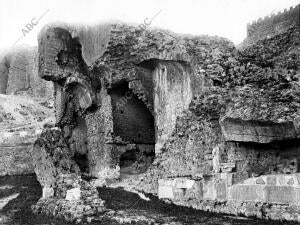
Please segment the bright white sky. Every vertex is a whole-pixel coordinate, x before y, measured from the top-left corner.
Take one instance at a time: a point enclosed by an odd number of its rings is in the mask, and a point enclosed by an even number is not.
[[[275,12],[300,4],[300,0],[22,0],[0,0],[0,49],[10,47],[17,41],[17,45],[22,44],[37,45],[37,35],[42,26],[52,21],[57,21],[87,23],[95,23],[112,19],[135,23],[139,24],[143,22],[145,18],[151,18],[158,12],[162,10],[156,18],[152,22],[151,26],[165,28],[178,33],[201,34],[216,35],[228,38],[236,44],[240,43],[246,36],[246,27],[247,23]],[[24,37],[22,33],[22,28],[34,18],[38,18],[44,14],[48,10],[46,14],[32,30]]]

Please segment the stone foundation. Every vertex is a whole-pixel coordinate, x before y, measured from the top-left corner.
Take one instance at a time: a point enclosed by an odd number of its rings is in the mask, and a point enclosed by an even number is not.
[[[248,179],[238,184],[232,184],[232,175],[230,180],[230,174],[221,174],[221,176],[207,177],[200,178],[196,180],[187,178],[176,178],[165,180],[159,180],[158,195],[160,199],[170,199],[173,203],[207,211],[237,215],[252,216],[265,219],[290,220],[300,221],[299,211],[300,209],[300,184],[299,182],[300,174],[282,175],[269,175]]]

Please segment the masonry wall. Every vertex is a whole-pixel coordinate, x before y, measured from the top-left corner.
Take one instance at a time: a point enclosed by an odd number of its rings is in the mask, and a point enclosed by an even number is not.
[[[30,78],[28,73],[27,72],[26,68],[28,64],[28,61],[25,55],[28,53],[26,50],[22,50],[24,51],[20,52],[13,57],[11,62],[9,71],[7,88],[6,93],[9,94],[14,94],[18,91],[25,91],[29,89],[30,85]]]
[[[280,12],[277,14],[273,14],[275,15],[268,16],[262,19],[259,19],[251,24],[247,24],[247,38],[249,42],[254,42],[258,40],[274,36],[275,35],[283,32],[294,26],[299,26],[300,24],[300,5],[297,6],[293,8],[292,7],[288,10],[284,10],[284,12]]]
[[[53,96],[53,83],[48,81],[46,81],[40,78],[38,74],[38,54],[37,49],[32,50],[34,51],[29,51],[28,54],[28,63],[26,67],[26,73],[28,74],[29,80],[29,85],[31,89],[32,93],[33,96],[40,97],[52,98]]]
[[[145,68],[139,67],[137,70],[137,78],[138,78],[145,89],[148,100],[153,109],[154,101],[153,96],[154,96],[153,92],[154,88],[153,73],[153,69],[155,68]]]
[[[38,75],[38,53],[36,48],[23,48],[19,49],[15,49],[8,52],[2,56],[0,64],[0,93],[5,94],[17,94],[20,92],[26,93],[31,96],[40,97],[52,97],[53,92],[53,88],[52,83],[41,79]]]
[[[2,56],[2,58],[0,62],[0,94],[6,94],[7,85],[8,81],[9,66],[9,62],[6,56]]]
[[[129,90],[127,86],[129,84],[125,83],[124,84],[115,88],[111,92],[113,111],[114,134],[121,137],[125,141],[129,141],[130,143],[149,144],[155,144],[154,117],[141,100],[140,100]]]
[[[83,117],[78,116],[78,118],[76,118],[77,124],[77,125],[72,131],[72,143],[70,144],[70,148],[76,153],[83,155],[87,154],[87,126],[85,118]]]
[[[74,43],[70,33],[66,29],[60,28],[55,27],[48,30],[46,34],[39,40],[39,55],[40,53],[39,60],[39,76],[44,79],[47,80],[57,81],[70,75],[70,72],[74,72],[78,67],[78,62],[72,62],[72,59],[67,59],[67,56],[60,60],[59,64],[67,64],[59,66],[58,62],[59,54],[62,53],[73,52],[75,49]],[[74,55],[70,55],[71,58]],[[65,67],[68,66],[68,68]]]

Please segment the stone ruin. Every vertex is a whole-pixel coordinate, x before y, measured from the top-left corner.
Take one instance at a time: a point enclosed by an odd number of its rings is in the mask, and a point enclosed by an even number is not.
[[[227,39],[217,37],[182,35],[159,29],[142,29],[135,26],[117,23],[92,26],[53,24],[45,26],[39,36],[39,76],[45,80],[53,81],[56,123],[54,127],[47,126],[34,145],[33,158],[37,177],[43,188],[43,198],[33,207],[35,212],[57,216],[62,215],[69,220],[81,219],[85,216],[105,211],[105,203],[98,197],[95,189],[97,185],[108,185],[125,180],[132,185],[132,189],[156,195],[162,199],[167,199],[176,204],[212,211],[263,218],[282,219],[299,221],[300,201],[300,143],[299,139],[300,115],[300,30],[297,24],[282,32],[238,49]]]
[[[42,79],[38,76],[38,52],[36,47],[20,46],[22,47],[17,47],[1,52],[0,57],[0,94],[13,95],[26,95],[30,97],[47,98],[51,98],[53,93],[53,88],[51,82],[48,82]]]
[[[52,82],[48,82],[42,79],[38,75],[38,56],[37,47],[29,47],[24,46],[20,47],[15,47],[7,51],[0,52],[0,176],[11,175],[21,175],[34,173],[33,167],[31,161],[31,154],[34,143],[43,127],[43,124],[54,121],[53,112],[53,87]]]

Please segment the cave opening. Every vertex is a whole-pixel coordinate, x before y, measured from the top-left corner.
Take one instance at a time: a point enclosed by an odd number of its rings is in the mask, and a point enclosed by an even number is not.
[[[89,168],[87,154],[82,154],[79,152],[75,152],[74,157],[74,159],[77,164],[79,168],[82,173],[88,174]]]
[[[119,165],[121,170],[121,174],[139,174],[145,172],[154,160],[155,154],[155,132],[154,117],[151,111],[141,99],[128,87],[128,83],[124,82],[117,87],[113,88],[110,93],[112,101],[114,130],[114,135],[120,138],[126,145],[119,146],[122,153],[119,158]]]

